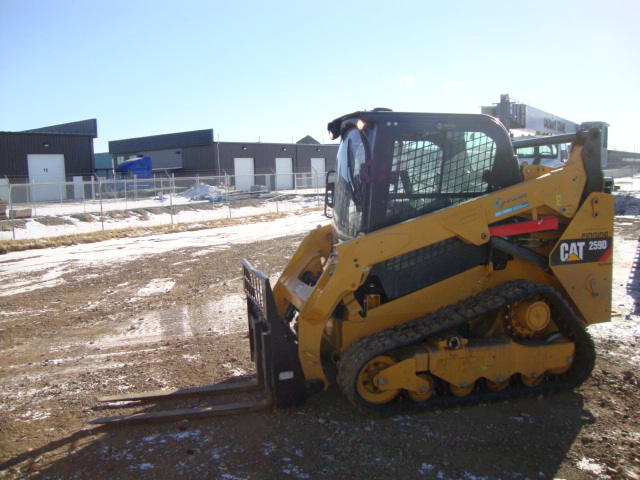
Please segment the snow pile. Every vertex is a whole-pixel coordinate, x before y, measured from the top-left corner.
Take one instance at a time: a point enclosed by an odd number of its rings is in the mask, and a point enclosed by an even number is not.
[[[620,216],[636,216],[640,215],[640,198],[637,197],[638,193],[636,192],[626,192],[615,195],[615,205],[614,209],[615,215]]]
[[[204,184],[199,185],[199,186],[191,188],[179,194],[180,196],[187,197],[192,200],[208,200],[214,202],[220,202],[224,198],[225,192],[223,189]]]

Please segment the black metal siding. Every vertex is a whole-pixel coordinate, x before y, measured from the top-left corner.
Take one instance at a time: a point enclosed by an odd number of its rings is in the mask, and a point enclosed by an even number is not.
[[[294,166],[296,172],[311,172],[311,158],[325,158],[326,171],[335,169],[338,148],[338,144],[333,144],[329,145],[297,145],[298,149],[298,162]]]
[[[9,132],[0,132],[0,178],[7,176],[10,180],[26,180],[28,176],[27,154],[64,154],[65,166],[67,178],[74,176],[92,176],[94,171],[93,154],[93,137],[86,135],[73,135]]]
[[[214,144],[210,144],[208,145],[183,148],[182,150],[183,170],[186,174],[195,173],[207,175],[218,175],[217,158]]]
[[[23,131],[23,133],[51,133],[64,134],[85,135],[89,135],[93,137],[97,137],[97,120],[94,119],[74,122],[56,125]]]
[[[156,151],[181,151],[182,159],[182,168],[175,172],[181,175],[201,174],[206,175],[235,175],[234,158],[253,158],[255,175],[274,174],[276,167],[276,158],[293,158],[293,172],[311,172],[310,158],[325,158],[326,169],[334,169],[338,146],[337,144],[322,145],[318,144],[268,143],[236,142],[213,142],[213,129],[114,141],[109,142],[109,151],[116,156],[127,157]]]
[[[278,144],[227,142],[221,142],[219,146],[221,171],[230,175],[234,175],[234,158],[254,158],[255,174],[270,174],[275,173],[275,159],[280,157],[293,158],[293,166],[294,172],[311,172],[311,158],[325,158],[327,170],[335,169],[335,164],[338,148],[338,144],[321,145]]]
[[[208,145],[213,144],[213,129],[202,130],[144,137],[112,141],[109,142],[109,152],[116,155],[129,154],[135,154],[144,151],[163,150]]]

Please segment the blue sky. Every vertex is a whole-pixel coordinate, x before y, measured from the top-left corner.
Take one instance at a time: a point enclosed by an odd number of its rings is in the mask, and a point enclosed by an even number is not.
[[[212,128],[221,141],[291,142],[308,135],[327,143],[326,124],[335,117],[357,110],[386,107],[396,110],[480,113],[480,106],[498,102],[501,93],[572,121],[602,120],[610,123],[610,147],[640,151],[640,1],[450,1],[275,1],[0,0],[0,131],[17,131],[97,117],[99,137],[94,142],[96,152],[108,151],[108,140]]]

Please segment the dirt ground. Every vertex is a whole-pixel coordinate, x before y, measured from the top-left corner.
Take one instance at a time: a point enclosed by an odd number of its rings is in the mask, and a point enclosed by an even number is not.
[[[640,381],[638,347],[640,284],[637,271],[640,219],[627,217],[616,221],[614,308],[620,313],[611,324],[591,328],[599,354],[593,375],[580,389],[542,397],[438,411],[419,415],[380,417],[357,412],[334,387],[311,398],[306,406],[290,410],[272,410],[241,415],[119,427],[94,427],[86,421],[114,412],[95,408],[94,394],[143,391],[209,384],[252,373],[241,285],[241,258],[247,258],[268,275],[280,273],[303,236],[296,235],[215,249],[192,246],[138,257],[128,262],[116,261],[97,264],[66,263],[62,275],[50,280],[40,272],[22,275],[14,290],[0,297],[0,478],[121,479],[172,478],[265,479],[339,479],[531,479],[640,478]],[[6,255],[0,262],[20,263],[22,257]],[[52,248],[37,252],[45,258]],[[64,247],[72,254],[77,246]]]

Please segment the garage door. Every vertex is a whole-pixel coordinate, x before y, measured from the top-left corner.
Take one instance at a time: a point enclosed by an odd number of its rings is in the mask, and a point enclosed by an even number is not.
[[[311,158],[311,172],[313,176],[313,187],[325,187],[325,179],[326,169],[325,158]]]
[[[29,183],[34,184],[47,184],[31,187],[31,201],[41,201],[62,200],[67,198],[66,193],[66,187],[58,185],[66,181],[64,155],[60,154],[30,154],[27,156],[28,162]]]
[[[276,190],[289,190],[294,188],[293,181],[293,163],[292,158],[276,158]]]
[[[250,191],[251,186],[255,184],[254,175],[254,158],[234,158],[235,184],[235,188],[241,190]]]

